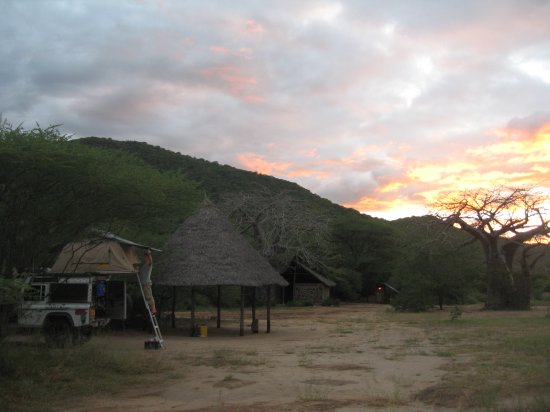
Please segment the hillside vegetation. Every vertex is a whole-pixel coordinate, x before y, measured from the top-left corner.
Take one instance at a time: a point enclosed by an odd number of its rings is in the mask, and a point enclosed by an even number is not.
[[[215,202],[259,251],[279,270],[296,258],[337,283],[332,297],[346,301],[364,301],[372,297],[381,283],[395,287],[400,293],[391,302],[403,309],[421,310],[437,305],[479,301],[484,298],[485,278],[479,246],[467,242],[463,232],[451,229],[432,216],[406,218],[391,222],[369,216],[333,203],[291,182],[174,152],[142,142],[113,140],[109,138],[91,137],[73,140],[61,135],[55,128],[26,130],[13,127],[4,120],[0,132],[0,218],[3,224],[0,257],[2,279],[9,279],[13,268],[37,269],[51,265],[61,246],[95,228],[106,229],[128,238],[162,247],[170,235],[198,206],[205,197]],[[541,291],[546,287],[548,277],[543,274],[535,281]],[[391,297],[384,294],[385,302]]]

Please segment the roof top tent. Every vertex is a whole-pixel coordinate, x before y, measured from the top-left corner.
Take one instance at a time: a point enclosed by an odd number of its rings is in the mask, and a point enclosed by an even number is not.
[[[122,275],[129,274],[133,275],[138,271],[140,262],[136,248],[147,249],[149,248],[156,251],[160,250],[124,239],[113,234],[107,232],[101,233],[98,237],[68,243],[62,250],[51,269],[51,273],[56,274],[102,274],[109,275],[113,274]]]
[[[257,332],[257,322],[255,310],[255,295],[257,287],[267,287],[267,327],[266,332],[270,333],[270,318],[271,286],[277,285],[284,286],[289,285],[272,266],[262,257],[209,200],[205,200],[195,215],[191,216],[179,227],[166,244],[165,249],[156,266],[155,283],[174,287],[183,286],[190,287],[192,303],[191,316],[191,334],[195,329],[194,286],[216,286],[218,294],[217,305],[217,328],[220,328],[220,302],[221,286],[241,286],[241,296],[240,335],[244,335],[244,288],[252,288],[253,295],[252,318],[253,331]],[[173,314],[173,327],[175,327],[175,319]]]
[[[122,320],[127,318],[126,281],[136,281],[140,263],[136,248],[161,251],[149,246],[136,243],[107,232],[100,232],[95,237],[69,243],[62,249],[50,271],[49,276],[67,277],[76,276],[95,276],[98,284],[98,293],[105,293],[108,304],[107,312],[110,318]]]

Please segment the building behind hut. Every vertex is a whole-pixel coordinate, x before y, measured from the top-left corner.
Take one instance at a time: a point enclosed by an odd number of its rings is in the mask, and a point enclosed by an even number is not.
[[[316,304],[320,304],[330,298],[330,290],[336,283],[301,263],[293,261],[286,270],[281,275],[290,285],[281,288],[281,302],[284,304],[291,301],[296,302]]]

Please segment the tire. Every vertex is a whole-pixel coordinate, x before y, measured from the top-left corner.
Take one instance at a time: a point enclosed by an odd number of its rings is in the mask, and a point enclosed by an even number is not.
[[[73,343],[76,347],[76,345],[81,345],[87,342],[91,339],[93,332],[92,328],[88,327],[81,327],[79,328],[73,328]]]
[[[52,348],[62,348],[69,347],[73,345],[73,332],[71,326],[67,320],[61,319],[53,319],[48,321],[47,321],[44,327],[44,334],[47,345]]]

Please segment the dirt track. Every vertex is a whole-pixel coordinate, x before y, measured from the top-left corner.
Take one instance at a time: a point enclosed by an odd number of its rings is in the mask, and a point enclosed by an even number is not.
[[[436,352],[424,330],[417,327],[384,321],[385,305],[354,305],[335,308],[318,307],[295,310],[278,309],[273,312],[271,333],[265,333],[265,314],[259,311],[260,334],[252,334],[248,328],[244,337],[239,336],[236,314],[222,314],[222,328],[217,330],[213,320],[208,320],[209,334],[207,338],[187,337],[187,328],[163,329],[167,350],[146,351],[154,366],[158,359],[168,361],[174,369],[163,385],[137,388],[108,398],[81,400],[73,412],[96,411],[106,412],[127,411],[350,411],[380,410],[385,411],[414,411],[445,410],[440,407],[433,408],[416,400],[414,395],[438,382],[445,373],[440,367],[449,359],[436,356]],[[94,338],[93,344],[106,345],[121,351],[143,351],[143,343],[150,335],[129,332],[123,334],[105,335]],[[203,318],[209,319],[212,314],[204,313]]]

